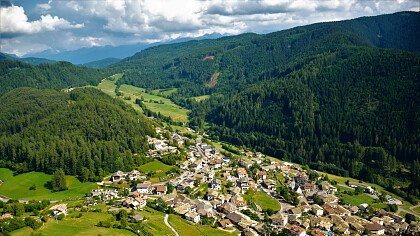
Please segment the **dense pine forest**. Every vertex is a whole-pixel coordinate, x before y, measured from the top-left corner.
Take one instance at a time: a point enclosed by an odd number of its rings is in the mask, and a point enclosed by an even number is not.
[[[144,160],[144,153],[149,149],[145,135],[153,135],[153,129],[149,121],[142,115],[137,114],[132,108],[120,101],[112,98],[96,89],[76,89],[69,93],[59,92],[54,90],[27,88],[19,88],[7,93],[0,98],[1,109],[0,114],[0,165],[14,169],[18,172],[37,171],[52,173],[58,169],[63,169],[67,175],[77,175],[84,181],[101,179],[105,174],[120,170],[131,170],[132,166],[142,164]]]
[[[92,69],[81,67],[79,67],[67,62],[45,63],[37,65],[33,65],[14,59],[0,59],[0,95],[1,95],[15,88],[22,87],[48,88],[55,89],[60,89],[81,86],[98,84],[100,80],[104,78],[107,74],[105,71],[100,71],[96,69]]]
[[[383,185],[394,191],[405,191],[408,198],[420,197],[420,177],[418,173],[420,152],[419,127],[420,122],[419,105],[420,50],[418,43],[420,12],[401,12],[396,14],[360,18],[346,21],[315,24],[263,35],[247,34],[211,40],[203,40],[149,48],[112,66],[113,69],[124,71],[124,76],[118,83],[126,83],[150,89],[177,87],[177,92],[168,96],[175,102],[192,110],[190,117],[190,126],[208,132],[213,138],[256,149],[277,157],[309,165],[314,168],[342,175],[355,177]],[[198,103],[190,97],[207,94],[212,96],[207,100]]]

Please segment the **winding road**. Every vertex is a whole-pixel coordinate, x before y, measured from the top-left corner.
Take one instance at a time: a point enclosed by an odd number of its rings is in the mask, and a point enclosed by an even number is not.
[[[178,232],[168,223],[168,219],[169,215],[167,213],[164,218],[164,223],[173,231],[176,236],[179,236]]]

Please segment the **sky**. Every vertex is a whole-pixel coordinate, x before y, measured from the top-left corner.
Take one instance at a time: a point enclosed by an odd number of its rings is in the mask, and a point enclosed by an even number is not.
[[[146,43],[165,41],[182,37],[197,37],[207,34],[215,33],[233,35],[248,32],[267,33],[318,22],[333,21],[404,11],[420,11],[420,0],[254,0],[250,1],[220,0],[209,1],[203,0],[82,0],[75,1],[69,0],[1,0],[0,25],[0,51],[15,54],[19,56],[46,50],[60,51],[73,50],[84,47],[111,45],[116,46],[125,44]]]

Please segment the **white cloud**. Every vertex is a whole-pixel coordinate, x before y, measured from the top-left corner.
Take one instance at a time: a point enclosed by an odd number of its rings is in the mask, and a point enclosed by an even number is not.
[[[12,35],[27,34],[31,34],[38,33],[44,31],[53,31],[56,29],[68,29],[81,28],[85,25],[81,24],[72,24],[66,20],[49,14],[45,15],[41,15],[40,19],[35,21],[28,21],[28,18],[24,11],[23,7],[15,6],[7,7],[0,8],[0,27],[0,33],[6,36]]]
[[[35,10],[40,15],[33,15],[33,9],[24,9],[31,13],[29,18],[38,20],[29,20],[22,7],[17,6],[1,9],[1,35],[9,34],[9,38],[21,34],[32,34],[30,38],[26,35],[18,38],[22,41],[44,44],[55,49],[67,50],[86,46],[117,45],[142,42],[154,42],[172,39],[179,37],[196,37],[206,34],[216,33],[225,34],[239,34],[245,32],[266,33],[312,23],[348,19],[359,17],[383,14],[406,10],[420,10],[418,0],[274,0],[125,0],[71,0],[67,1],[49,0],[33,0],[40,1]],[[74,20],[84,24],[73,24]],[[11,48],[21,46],[12,44]]]

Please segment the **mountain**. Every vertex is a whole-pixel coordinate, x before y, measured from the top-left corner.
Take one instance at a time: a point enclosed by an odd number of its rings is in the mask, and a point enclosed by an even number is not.
[[[91,68],[95,68],[99,69],[100,68],[104,68],[120,61],[120,59],[116,58],[106,58],[101,60],[89,62],[82,65]]]
[[[104,175],[120,170],[131,170],[133,166],[142,164],[142,154],[148,150],[146,135],[152,135],[154,131],[149,121],[144,115],[137,114],[130,106],[119,100],[111,97],[94,88],[76,89],[68,93],[48,89],[18,88],[0,97],[0,153],[2,153],[0,160],[0,166],[14,169],[18,172],[37,171],[51,173],[60,168],[68,175],[77,175],[83,181],[100,181]]]
[[[148,48],[111,66],[115,70],[119,70],[125,74],[118,84],[129,84],[150,89],[176,87],[178,91],[168,96],[175,102],[192,110],[189,125],[201,130],[205,128],[213,138],[256,149],[277,157],[309,165],[314,168],[346,176],[351,176],[383,185],[394,191],[406,191],[407,198],[419,198],[420,175],[411,173],[418,173],[413,167],[413,163],[420,163],[420,118],[419,107],[420,73],[419,12],[400,12],[393,14],[359,18],[345,21],[322,23],[298,27],[265,35],[247,34],[210,40],[200,40]],[[195,102],[191,97],[206,94],[212,96],[203,102]],[[411,188],[394,188],[395,182],[411,182]]]
[[[29,63],[34,65],[38,65],[44,63],[54,63],[55,61],[50,60],[43,58],[29,57],[21,58],[13,54],[9,54],[3,53],[0,52],[0,60],[9,59],[17,60]]]
[[[23,62],[15,60],[0,60],[0,96],[5,93],[15,88],[22,87],[49,88],[59,89],[89,85],[96,85],[100,81],[107,76],[107,73],[99,70],[76,66],[67,62],[59,62],[47,64],[33,65]]]
[[[119,59],[127,57],[132,55],[140,51],[150,47],[162,44],[166,44],[176,42],[182,42],[191,40],[196,39],[204,39],[217,38],[223,36],[219,34],[207,34],[200,37],[194,38],[180,38],[172,40],[166,42],[152,43],[149,44],[145,43],[134,44],[130,45],[110,46],[111,45],[104,46],[86,47],[75,50],[58,52],[51,50],[47,50],[42,52],[27,54],[26,57],[34,57],[45,58],[50,60],[61,61],[66,61],[70,62],[74,64],[85,64],[90,62],[102,60],[108,58],[115,58]]]

